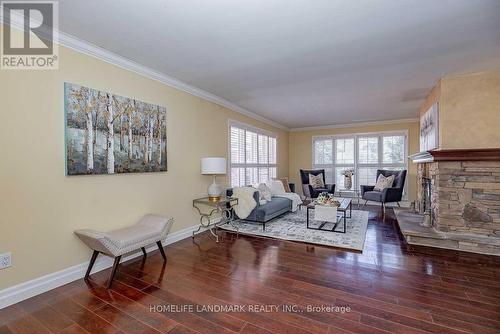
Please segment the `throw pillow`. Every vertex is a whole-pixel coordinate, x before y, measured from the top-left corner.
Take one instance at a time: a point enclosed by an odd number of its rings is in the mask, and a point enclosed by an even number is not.
[[[323,173],[321,173],[317,175],[309,174],[309,183],[312,187],[314,189],[325,188],[325,185],[323,179]]]
[[[271,201],[272,200],[272,196],[271,189],[264,183],[262,183],[258,185],[258,188],[257,188],[260,194],[261,200]]]
[[[380,174],[377,180],[376,184],[374,188],[374,191],[383,191],[384,189],[392,187],[395,177],[394,175],[390,175],[389,177],[385,177],[384,175]]]
[[[286,178],[276,178],[273,180],[280,181],[284,184],[283,185],[285,190],[285,192],[290,193],[291,191],[290,187],[289,186],[289,182],[288,178],[284,177]]]
[[[269,181],[269,187],[272,195],[275,196],[281,195],[286,193],[282,182],[280,181]]]

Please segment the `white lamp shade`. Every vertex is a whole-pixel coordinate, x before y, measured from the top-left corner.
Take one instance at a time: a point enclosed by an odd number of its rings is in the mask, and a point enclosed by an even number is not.
[[[201,173],[204,174],[211,175],[222,174],[226,174],[226,159],[224,158],[213,157],[209,157],[207,158],[202,158],[201,161]]]

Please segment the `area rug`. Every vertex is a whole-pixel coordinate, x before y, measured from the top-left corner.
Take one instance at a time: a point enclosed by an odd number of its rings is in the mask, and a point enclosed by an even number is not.
[[[238,220],[232,223],[237,227],[240,234],[259,236],[279,239],[316,244],[362,251],[364,246],[368,221],[368,211],[352,210],[352,218],[348,218],[346,224],[346,233],[337,233],[326,231],[315,230],[306,228],[306,209],[304,208],[294,213],[288,213],[265,224],[267,229],[263,230],[261,223],[250,222]],[[230,224],[226,224],[219,227],[225,230],[236,232],[236,229]],[[321,224],[311,219],[310,226],[318,227]],[[343,223],[338,223],[336,230],[343,230]],[[313,217],[313,209],[309,213]],[[332,226],[334,225],[327,225],[326,227]]]

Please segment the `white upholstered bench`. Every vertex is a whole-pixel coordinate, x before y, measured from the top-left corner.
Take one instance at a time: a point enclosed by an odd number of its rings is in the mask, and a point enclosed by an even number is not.
[[[139,222],[132,226],[107,232],[102,232],[88,229],[76,230],[74,233],[89,247],[94,250],[84,279],[88,279],[93,266],[99,253],[114,257],[114,264],[108,282],[108,288],[110,288],[122,255],[136,250],[141,249],[146,258],[146,252],[145,247],[150,245],[156,243],[165,262],[166,256],[161,241],[166,238],[173,223],[173,218],[149,214],[142,218]]]

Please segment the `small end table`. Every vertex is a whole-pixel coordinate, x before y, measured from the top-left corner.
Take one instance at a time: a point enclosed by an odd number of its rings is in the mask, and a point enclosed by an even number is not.
[[[209,197],[204,197],[193,200],[193,207],[196,208],[200,216],[200,224],[197,230],[192,232],[192,238],[203,228],[209,228],[212,235],[216,238],[217,244],[219,241],[217,233],[217,227],[221,225],[229,223],[235,228],[238,235],[238,228],[233,223],[234,219],[233,212],[233,207],[238,204],[238,199],[230,197],[223,197],[216,201],[210,200]],[[220,213],[220,220],[216,219],[215,213]],[[200,207],[208,207],[208,211],[204,212]]]
[[[357,199],[357,206],[359,210],[360,205],[361,191],[358,189],[338,189],[337,192],[339,197],[346,198]]]

